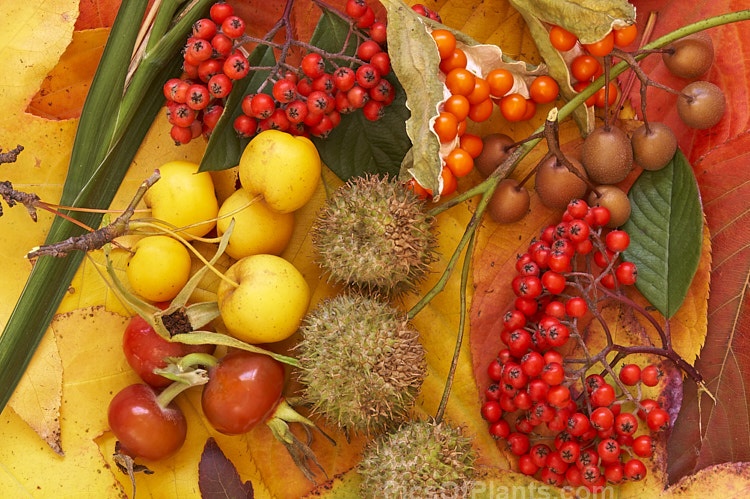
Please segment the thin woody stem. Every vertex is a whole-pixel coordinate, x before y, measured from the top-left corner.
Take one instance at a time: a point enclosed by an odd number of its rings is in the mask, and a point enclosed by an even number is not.
[[[118,237],[127,233],[130,220],[135,211],[135,207],[140,201],[148,189],[161,177],[158,170],[142,183],[125,211],[110,224],[88,233],[72,237],[60,242],[39,247],[32,250],[26,256],[29,260],[44,256],[65,257],[70,251],[88,251],[100,248]]]

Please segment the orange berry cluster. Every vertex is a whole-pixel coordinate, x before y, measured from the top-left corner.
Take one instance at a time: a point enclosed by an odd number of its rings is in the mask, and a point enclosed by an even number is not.
[[[581,44],[576,35],[559,26],[552,26],[549,32],[549,39],[554,48],[563,53],[573,49],[580,44],[583,49],[585,53],[577,56],[571,61],[570,72],[575,81],[573,87],[576,92],[580,92],[584,89],[594,80],[603,74],[603,69],[600,59],[610,54],[615,46],[620,47],[626,47],[635,41],[637,34],[637,29],[634,24],[623,28],[611,30],[603,39],[591,44]],[[602,89],[585,101],[587,106],[605,107],[605,88]],[[619,89],[617,81],[610,81],[609,86],[609,100],[606,104],[610,106],[615,102]]]
[[[442,182],[441,196],[449,195],[456,191],[457,179],[470,173],[474,166],[474,160],[482,151],[481,137],[465,133],[467,121],[480,122],[488,120],[497,104],[504,118],[512,122],[528,120],[535,116],[537,104],[553,102],[559,94],[559,86],[553,78],[545,75],[536,77],[529,87],[530,99],[517,92],[512,92],[514,85],[514,76],[509,70],[502,68],[493,69],[484,78],[476,75],[467,68],[468,60],[466,53],[459,47],[453,33],[445,29],[437,29],[430,32],[440,55],[440,70],[445,78],[445,85],[451,95],[442,103],[442,108],[432,127],[442,144],[452,143],[459,136],[459,144],[444,157],[444,165],[441,172]],[[432,193],[411,181],[410,186],[419,196],[428,197]]]

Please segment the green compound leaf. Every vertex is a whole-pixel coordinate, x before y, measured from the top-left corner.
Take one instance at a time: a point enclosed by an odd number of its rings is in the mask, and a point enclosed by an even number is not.
[[[638,269],[637,289],[668,319],[677,312],[685,298],[699,262],[701,253],[703,222],[702,208],[697,184],[691,168],[683,153],[679,149],[672,161],[663,169],[656,171],[644,171],[629,191],[632,211],[629,219],[622,228],[630,235],[630,245],[623,255],[625,260],[635,263]]]
[[[381,119],[373,122],[366,119],[361,110],[342,115],[340,124],[324,139],[312,137],[323,161],[339,178],[345,181],[352,177],[370,173],[388,174],[393,177],[398,174],[402,160],[411,146],[405,127],[410,114],[406,106],[406,96],[399,82],[394,75],[390,73],[386,78],[396,90],[394,101],[384,109],[385,113]],[[349,25],[341,18],[325,10],[311,38],[311,44],[332,53],[338,53],[349,38]],[[357,48],[351,43],[345,52],[349,55],[353,55]]]
[[[635,7],[625,0],[511,0],[511,4],[518,10],[530,13],[535,17],[544,22],[560,26],[576,35],[582,43],[587,44],[601,40],[614,27],[619,28],[633,23],[635,19]]]

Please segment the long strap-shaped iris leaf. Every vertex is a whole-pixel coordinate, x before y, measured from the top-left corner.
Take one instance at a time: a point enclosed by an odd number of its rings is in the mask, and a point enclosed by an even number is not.
[[[181,59],[180,52],[194,22],[205,14],[212,0],[193,0],[176,16],[182,0],[163,0],[156,17],[146,51],[127,84],[131,58],[148,2],[144,0],[126,0],[120,7],[84,105],[77,130],[60,204],[75,207],[108,208],[149,128],[164,102],[162,83],[178,73]],[[83,252],[74,252],[63,258],[45,256],[38,258],[0,339],[0,411],[5,407],[50,323],[84,256]],[[53,243],[81,233],[82,229],[58,216],[53,222],[45,243]],[[91,227],[99,226],[102,214],[75,212],[68,214]]]

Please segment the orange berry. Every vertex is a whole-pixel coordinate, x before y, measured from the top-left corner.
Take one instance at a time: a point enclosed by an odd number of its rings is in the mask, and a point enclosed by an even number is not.
[[[460,141],[460,147],[471,155],[472,158],[475,158],[480,155],[483,149],[483,142],[482,138],[477,135],[465,133],[461,136]]]
[[[526,108],[525,112],[520,121],[527,121],[531,119],[535,116],[536,112],[536,102],[531,99],[526,99]]]
[[[472,72],[464,68],[457,68],[452,70],[447,74],[445,83],[450,92],[453,94],[468,96],[474,90],[475,82],[475,77]]]
[[[585,49],[591,54],[599,57],[603,57],[611,53],[611,52],[614,47],[614,34],[611,30],[604,38],[596,42],[589,44],[584,44]]]
[[[462,95],[452,95],[444,102],[444,110],[454,115],[458,121],[463,121],[469,116],[470,103],[467,97]]]
[[[491,116],[493,109],[493,103],[491,99],[488,98],[477,104],[471,106],[469,112],[469,117],[472,121],[477,122],[481,122],[487,120]]]
[[[466,151],[460,148],[455,148],[446,156],[445,161],[446,165],[455,176],[456,177],[462,177],[468,174],[473,168],[474,164],[472,156]]]
[[[455,115],[449,112],[444,111],[439,113],[433,125],[434,130],[438,136],[440,142],[449,142],[456,138],[458,121]]]
[[[414,192],[417,197],[421,199],[427,199],[430,195],[428,190],[423,187],[417,182],[415,178],[411,178],[410,180],[406,182],[405,187],[410,190]]]
[[[629,45],[634,42],[637,36],[637,28],[635,24],[633,24],[623,28],[614,30],[614,45],[621,47],[625,47]]]
[[[474,88],[470,94],[467,97],[469,101],[472,105],[478,104],[490,97],[490,88],[488,82],[484,79],[479,77],[475,77],[474,84]]]
[[[465,132],[467,127],[467,123],[466,120],[465,120],[458,122],[457,131],[457,136],[459,137],[463,136]]]
[[[456,48],[456,40],[454,34],[445,29],[437,29],[431,32],[432,37],[436,43],[441,60],[448,58]]]
[[[506,120],[515,122],[516,121],[520,121],[525,115],[527,106],[526,99],[520,93],[512,93],[502,98],[500,102],[500,108],[502,113]]]
[[[488,74],[486,79],[489,85],[491,95],[495,97],[503,97],[513,88],[514,80],[512,73],[505,69],[494,69]]]
[[[551,44],[559,51],[564,52],[573,48],[578,40],[576,36],[563,28],[559,26],[553,26],[549,33],[549,37]]]
[[[446,196],[452,194],[456,191],[457,187],[457,180],[455,176],[447,166],[443,166],[441,173],[442,182],[442,186],[440,194],[443,196]]]
[[[559,91],[559,87],[556,81],[548,75],[542,75],[535,78],[529,88],[529,91],[531,98],[534,102],[542,104],[552,102],[558,97]]]
[[[448,57],[442,60],[439,66],[442,72],[447,75],[451,70],[458,68],[465,68],[467,64],[467,59],[466,55],[464,51],[458,48],[456,48]]]

